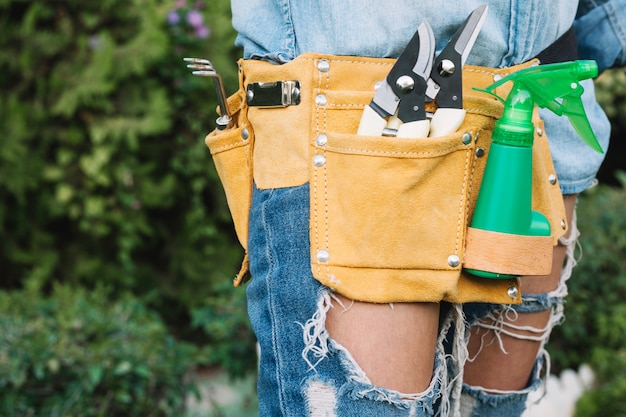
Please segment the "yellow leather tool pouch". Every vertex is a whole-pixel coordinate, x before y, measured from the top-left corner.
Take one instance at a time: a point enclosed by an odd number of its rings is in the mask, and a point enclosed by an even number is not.
[[[242,282],[248,271],[247,249],[248,231],[248,219],[252,196],[253,175],[252,170],[252,138],[247,126],[246,113],[243,109],[244,97],[241,90],[228,99],[227,105],[232,116],[231,124],[223,130],[216,129],[205,137],[205,142],[211,152],[216,169],[225,191],[227,202],[233,221],[237,237],[245,252],[242,268],[235,279],[235,284],[238,285]]]
[[[209,135],[207,142],[216,160],[240,238],[246,234],[244,214],[248,209],[253,180],[260,189],[296,186],[310,182],[310,226],[311,266],[314,277],[330,288],[352,299],[373,302],[470,302],[517,303],[521,301],[518,280],[492,280],[470,276],[461,271],[465,263],[474,261],[466,256],[466,237],[489,149],[492,129],[504,106],[497,100],[472,88],[485,88],[501,77],[524,66],[498,70],[466,66],[463,73],[465,120],[458,132],[439,138],[405,138],[358,136],[356,132],[364,106],[372,100],[376,83],[384,80],[395,60],[306,54],[289,63],[278,65],[257,61],[241,61],[241,90],[231,102],[239,101],[237,127]],[[564,233],[564,208],[542,123],[538,119],[534,151],[533,208],[549,217],[553,231],[552,244]],[[245,105],[244,94],[249,85],[279,80],[299,80],[299,104],[285,107],[265,108]],[[483,254],[480,241],[469,254]],[[242,128],[249,134],[245,141],[240,139]],[[508,91],[496,91],[502,97]],[[537,271],[545,271],[545,263]]]

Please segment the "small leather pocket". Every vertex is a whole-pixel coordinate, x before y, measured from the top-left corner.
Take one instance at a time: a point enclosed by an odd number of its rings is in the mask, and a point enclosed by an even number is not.
[[[209,148],[225,192],[227,201],[233,220],[236,233],[242,246],[247,249],[248,229],[248,217],[251,203],[252,185],[252,168],[251,149],[249,133],[243,126],[226,130],[216,130],[207,135],[205,142]]]
[[[245,90],[241,87],[237,92],[228,98],[227,103],[231,121],[225,130],[216,129],[205,137],[205,142],[211,153],[219,177],[223,186],[237,237],[245,252],[241,267],[234,280],[234,285],[238,286],[249,280],[248,247],[248,240],[249,216],[252,198],[253,182],[253,173],[252,152],[254,140],[254,133],[249,124],[245,102]]]
[[[352,299],[371,302],[437,302],[443,300],[454,302],[487,301],[503,303],[520,302],[519,292],[511,293],[508,289],[519,284],[514,280],[490,280],[469,275],[462,270],[468,260],[466,251],[467,233],[490,148],[494,118],[484,114],[489,103],[480,103],[481,112],[468,112],[464,124],[456,133],[442,137],[413,139],[359,136],[332,132],[321,135],[313,148],[313,161],[311,174],[311,259],[313,275],[323,284]],[[535,136],[533,184],[533,208],[547,215],[555,232],[547,239],[541,254],[551,259],[551,247],[562,234],[563,204],[551,161],[546,137]],[[520,276],[528,271],[518,270]]]

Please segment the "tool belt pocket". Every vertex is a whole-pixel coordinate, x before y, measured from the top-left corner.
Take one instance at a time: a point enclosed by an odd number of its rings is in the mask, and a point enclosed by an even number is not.
[[[371,302],[437,302],[443,300],[454,302],[485,301],[497,303],[519,303],[518,281],[514,280],[493,280],[475,277],[464,272],[468,227],[479,190],[491,142],[491,134],[496,119],[492,114],[493,101],[481,99],[467,99],[469,110],[462,126],[457,132],[443,137],[411,139],[388,137],[374,137],[328,132],[314,147],[313,166],[311,174],[311,259],[313,275],[323,284],[352,299]],[[549,182],[554,173],[546,137],[536,137],[534,180],[536,184],[534,198],[549,217],[563,216],[562,198],[556,181]]]
[[[210,151],[219,177],[224,189],[229,209],[231,213],[237,237],[243,248],[247,251],[249,212],[251,203],[253,182],[252,175],[252,133],[247,127],[247,121],[245,117],[245,112],[241,110],[242,90],[228,99],[228,104],[233,116],[231,124],[224,130],[216,129],[205,137],[205,142]],[[247,273],[247,254],[240,275]],[[238,276],[238,282],[242,277]]]
[[[453,291],[461,271],[461,263],[469,200],[473,187],[477,141],[483,131],[492,127],[493,119],[483,116],[473,116],[458,132],[444,137],[414,139],[327,133],[325,145],[316,147],[311,182],[311,235],[313,274],[319,281],[351,298],[373,302],[400,301],[416,301],[416,293],[426,301],[440,301],[446,292],[446,285]]]

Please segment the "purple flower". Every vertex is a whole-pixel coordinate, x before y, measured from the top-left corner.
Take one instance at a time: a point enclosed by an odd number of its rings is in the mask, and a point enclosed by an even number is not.
[[[172,10],[168,13],[167,18],[167,20],[168,24],[173,25],[177,25],[180,21],[180,17],[177,11],[173,10]]]
[[[210,30],[205,26],[203,25],[195,28],[196,36],[201,39],[204,39],[209,37],[210,33]]]
[[[176,0],[175,7],[178,8],[182,8],[186,7],[186,0]]]
[[[187,13],[187,21],[192,27],[197,28],[201,27],[204,23],[204,19],[201,13],[196,10],[192,10]]]

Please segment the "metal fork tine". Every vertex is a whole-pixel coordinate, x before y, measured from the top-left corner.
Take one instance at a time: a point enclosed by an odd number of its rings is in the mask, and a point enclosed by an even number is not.
[[[189,62],[197,64],[203,64],[212,66],[212,64],[209,60],[201,58],[186,57],[188,58],[183,58],[183,59],[185,62]]]
[[[217,119],[217,123],[224,128],[230,123],[231,119],[229,111],[227,104],[227,98],[224,87],[223,83],[222,78],[219,74],[215,73],[213,77],[214,83],[215,88],[217,93],[219,106],[220,107],[221,117]]]
[[[208,60],[200,58],[182,58],[186,62],[190,62],[187,67],[195,70],[191,72],[193,75],[210,77],[213,78],[214,86],[217,94],[218,104],[220,109],[221,115],[216,121],[218,129],[223,129],[227,127],[231,120],[231,119],[227,105],[227,99],[221,75],[216,72],[211,62]]]
[[[194,75],[201,76],[215,77],[220,75],[215,71],[213,70],[199,70],[197,71],[192,71],[193,76]]]
[[[190,64],[186,66],[188,67],[186,68],[192,69],[203,70],[214,71],[214,67],[210,65],[198,64]]]

